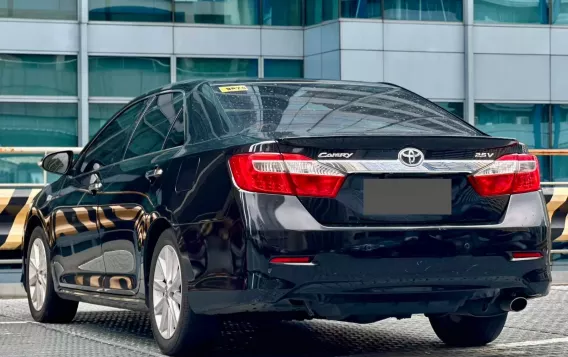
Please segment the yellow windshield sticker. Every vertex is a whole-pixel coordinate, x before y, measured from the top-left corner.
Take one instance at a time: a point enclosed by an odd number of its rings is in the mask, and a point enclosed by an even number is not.
[[[219,90],[223,93],[235,92],[246,91],[248,90],[246,86],[242,85],[237,85],[239,86],[233,86],[219,87]]]

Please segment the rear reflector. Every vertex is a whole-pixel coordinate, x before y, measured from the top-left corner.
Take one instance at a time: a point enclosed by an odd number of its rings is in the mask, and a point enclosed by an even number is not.
[[[469,180],[476,191],[482,196],[491,196],[522,193],[536,191],[540,189],[540,177],[538,160],[535,155],[523,154],[512,154],[503,156],[492,163],[488,166],[469,176]]]
[[[334,198],[344,182],[345,175],[339,171],[322,164],[305,156],[297,154],[256,153],[238,154],[230,158],[229,165],[234,179],[237,186],[245,191],[264,193]]]
[[[313,258],[309,257],[275,257],[277,258],[272,258],[270,261],[271,264],[309,264]]]
[[[538,252],[513,252],[511,255],[511,260],[513,261],[534,260],[538,259],[543,258],[543,257],[542,253]]]

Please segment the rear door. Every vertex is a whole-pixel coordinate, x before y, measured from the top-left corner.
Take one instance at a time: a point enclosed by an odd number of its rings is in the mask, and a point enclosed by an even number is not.
[[[147,230],[152,220],[160,212],[162,176],[167,176],[171,159],[178,154],[184,141],[184,96],[182,92],[169,92],[160,94],[153,98],[149,107],[137,122],[123,159],[108,170],[101,173],[103,188],[99,195],[100,220],[102,247],[108,279],[105,283],[106,292],[121,294],[135,294],[143,278],[141,271],[142,255]]]

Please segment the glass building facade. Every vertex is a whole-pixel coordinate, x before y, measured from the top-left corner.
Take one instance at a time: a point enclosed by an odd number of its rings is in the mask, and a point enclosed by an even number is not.
[[[489,134],[517,138],[532,148],[568,148],[568,86],[563,90],[561,84],[568,81],[557,69],[568,68],[567,34],[559,32],[542,39],[525,32],[510,38],[482,34],[481,31],[513,31],[548,29],[553,32],[568,27],[568,0],[148,0],[0,0],[0,31],[8,36],[0,37],[0,146],[81,147],[130,99],[146,91],[172,82],[195,78],[309,78],[384,81],[402,85],[432,100],[453,114],[468,121]],[[0,155],[0,183],[36,183],[41,172],[31,162],[38,158],[32,155]],[[560,156],[541,160],[543,180],[568,182],[568,158]],[[498,77],[516,65],[513,56],[526,60],[526,66],[508,74],[509,79],[495,79],[503,88],[497,91],[482,81]],[[558,86],[558,94],[539,90],[534,95],[527,92],[543,75],[549,77],[543,88]],[[478,39],[476,46],[465,44],[463,28],[470,23]],[[498,38],[510,46],[517,44],[522,47],[495,50],[488,46]],[[550,42],[549,48],[532,52],[531,47]],[[510,86],[523,92],[511,96],[506,84],[520,82]],[[475,64],[466,64],[468,52],[474,52]],[[494,71],[484,77],[485,60]],[[550,67],[531,76],[532,71],[545,65]],[[466,66],[478,72],[468,78]],[[477,81],[467,92],[467,81]],[[539,56],[544,57],[542,62],[529,62]]]

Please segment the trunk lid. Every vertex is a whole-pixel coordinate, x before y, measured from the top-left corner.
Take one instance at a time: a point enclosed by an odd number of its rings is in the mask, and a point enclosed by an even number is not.
[[[383,226],[412,225],[457,225],[498,223],[506,209],[510,195],[483,197],[476,192],[468,180],[469,175],[504,155],[524,152],[523,146],[516,140],[483,136],[466,137],[461,136],[355,136],[331,137],[282,137],[277,140],[280,152],[304,155],[348,174],[335,198],[298,197],[301,202],[317,221],[324,225],[357,226],[379,225]]]

